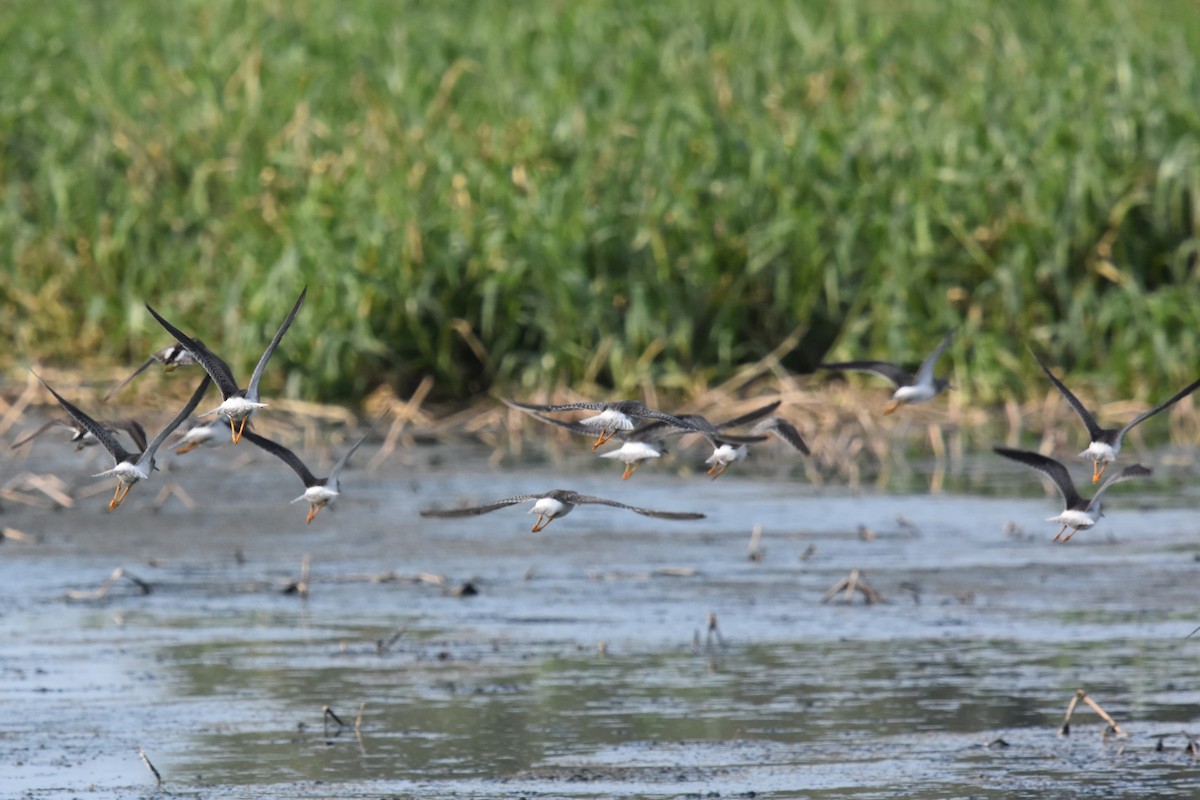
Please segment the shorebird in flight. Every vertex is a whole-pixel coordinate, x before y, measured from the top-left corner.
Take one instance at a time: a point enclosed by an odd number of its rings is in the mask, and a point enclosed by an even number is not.
[[[100,443],[91,432],[72,418],[64,419],[56,418],[48,421],[35,430],[13,443],[10,449],[16,449],[38,437],[52,428],[61,427],[72,431],[71,442],[76,444],[76,451]],[[129,419],[116,422],[108,422],[100,423],[111,433],[122,430],[126,432],[140,452],[146,449],[147,441],[144,429],[137,421]]]
[[[307,289],[305,288],[264,352],[253,372],[247,388],[240,389],[228,364],[197,340],[189,337],[162,317],[147,302],[146,307],[154,317],[203,367],[217,385],[222,394],[223,402],[215,409],[202,415],[216,414],[229,422],[233,444],[238,443],[245,429],[247,420],[254,411],[267,405],[259,401],[259,385],[267,363],[294,319],[305,298]]]
[[[85,428],[101,443],[114,459],[115,467],[92,477],[116,476],[118,484],[109,506],[110,511],[116,509],[123,501],[131,487],[140,480],[146,480],[156,468],[155,455],[158,448],[180,423],[193,412],[211,383],[211,378],[206,375],[185,406],[167,426],[163,428],[140,454],[133,454],[124,449],[109,430],[62,397],[39,376],[37,377],[75,422]]]
[[[750,435],[759,439],[765,439],[765,434],[772,434],[805,455],[810,455],[810,450],[797,429],[788,421],[780,417],[772,416],[751,428]],[[733,464],[744,460],[748,453],[748,446],[744,443],[739,444],[722,441],[718,444],[714,443],[714,451],[705,462],[711,465],[707,473],[714,479],[718,478]]]
[[[922,362],[915,375],[890,362],[878,361],[857,361],[819,364],[822,369],[844,371],[863,371],[879,375],[893,383],[896,388],[889,403],[884,410],[884,414],[891,414],[902,405],[928,401],[949,387],[949,380],[934,377],[933,373],[936,363],[953,339],[955,332],[951,330],[929,356]]]
[[[601,445],[605,443],[619,431],[632,431],[635,427],[635,420],[656,420],[684,430],[696,430],[693,426],[678,417],[647,407],[641,402],[632,400],[607,402],[601,401],[558,404],[542,404],[526,403],[506,399],[504,402],[512,407],[531,412],[554,413],[577,410],[598,411],[598,414],[579,420],[579,424],[586,426],[598,432],[598,436],[592,448],[593,452]]]
[[[558,489],[543,493],[518,495],[481,506],[453,509],[428,509],[420,511],[422,517],[450,518],[479,515],[531,500],[536,501],[528,513],[539,515],[531,531],[536,532],[541,531],[554,519],[566,516],[578,505],[589,504],[599,504],[627,510],[649,517],[674,520],[691,520],[705,518],[704,513],[663,511],[637,507],[595,496],[582,495],[572,490]]]
[[[1200,378],[1167,400],[1136,417],[1122,428],[1103,428],[1096,421],[1094,417],[1081,402],[1051,371],[1033,349],[1029,350],[1045,374],[1076,412],[1087,429],[1091,440],[1088,447],[1078,455],[1082,458],[1093,461],[1093,483],[1098,482],[1108,464],[1114,461],[1121,448],[1125,436],[1130,429],[1171,406],[1200,388]]]
[[[1149,476],[1153,471],[1140,464],[1128,466],[1115,475],[1111,475],[1097,490],[1090,500],[1080,496],[1066,468],[1061,462],[1038,453],[994,446],[994,452],[1038,471],[1047,476],[1054,484],[1063,498],[1065,508],[1059,515],[1046,519],[1063,525],[1053,540],[1066,542],[1079,530],[1092,528],[1102,515],[1100,497],[1112,485],[1134,478]],[[1069,527],[1072,533],[1063,536]]]
[[[211,421],[196,421],[185,431],[181,433],[175,443],[176,447],[175,454],[182,455],[219,437],[222,433],[225,422],[215,416]]]
[[[333,502],[340,494],[339,475],[351,457],[367,438],[369,431],[357,440],[336,463],[327,478],[317,478],[291,449],[249,430],[244,433],[244,437],[259,447],[281,459],[297,473],[305,487],[305,492],[291,502],[305,500],[310,504],[306,522],[310,524],[324,506]]]
[[[199,362],[178,342],[155,352],[129,376],[111,389],[104,397],[105,402],[127,385],[146,369],[156,362],[161,363],[165,372],[170,372],[179,367],[193,366]]]

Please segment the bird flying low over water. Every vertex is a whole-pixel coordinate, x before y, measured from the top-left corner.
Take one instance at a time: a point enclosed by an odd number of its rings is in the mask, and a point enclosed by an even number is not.
[[[1069,541],[1076,531],[1093,527],[1102,515],[1100,497],[1112,485],[1134,478],[1152,475],[1151,469],[1139,464],[1131,465],[1115,475],[1111,475],[1098,489],[1090,500],[1080,496],[1065,466],[1056,460],[1038,453],[994,446],[994,452],[1043,473],[1054,483],[1064,501],[1065,509],[1059,514],[1046,520],[1062,524],[1053,541]],[[1068,528],[1072,529],[1070,534],[1063,536]]]
[[[788,421],[780,417],[773,416],[752,427],[749,433],[753,436],[769,433],[774,435],[805,455],[809,455],[810,451],[798,430]],[[749,452],[747,444],[734,444],[723,442],[714,446],[714,451],[705,462],[711,465],[707,473],[714,479],[720,477],[732,464],[744,460]]]
[[[170,372],[179,367],[193,366],[199,362],[181,344],[177,342],[155,352],[129,376],[112,388],[104,397],[105,402],[136,378],[141,373],[156,362],[161,363],[165,372]]]
[[[632,431],[635,427],[635,420],[657,420],[685,430],[694,430],[695,428],[678,417],[650,408],[638,401],[590,401],[560,404],[541,404],[527,403],[505,399],[505,403],[512,407],[532,412],[554,413],[577,410],[598,411],[599,414],[579,420],[579,424],[589,427],[598,432],[598,437],[592,447],[593,451],[613,437],[619,431]]]
[[[484,505],[457,509],[428,509],[420,511],[422,517],[450,518],[480,515],[516,504],[532,500],[536,501],[528,513],[539,515],[531,530],[538,533],[556,518],[566,516],[578,505],[589,504],[599,504],[627,510],[649,517],[674,520],[691,520],[705,518],[704,513],[664,511],[642,508],[595,496],[582,495],[572,490],[556,489],[544,493],[519,495]]]
[[[1200,386],[1200,379],[1195,381],[1167,400],[1136,417],[1122,428],[1102,428],[1078,398],[1056,377],[1038,355],[1030,349],[1030,351],[1045,374],[1076,412],[1087,429],[1091,440],[1088,447],[1078,455],[1082,458],[1093,461],[1093,483],[1098,482],[1108,464],[1114,461],[1121,448],[1125,435],[1135,426],[1164,410],[1196,391]]]
[[[162,317],[147,303],[146,308],[154,317],[203,367],[217,385],[222,394],[223,402],[215,409],[202,415],[216,414],[229,422],[233,444],[238,443],[245,429],[246,422],[254,411],[268,405],[259,401],[259,385],[267,363],[294,319],[305,298],[308,288],[304,288],[287,317],[262,355],[245,390],[239,387],[228,364],[197,340],[189,337]]]
[[[249,430],[243,434],[247,440],[282,460],[296,472],[305,486],[305,492],[291,502],[308,501],[309,507],[306,523],[311,523],[323,507],[333,502],[340,494],[339,474],[355,452],[367,438],[369,431],[357,440],[336,463],[327,478],[317,478],[295,454],[291,449]]]
[[[147,480],[156,467],[154,456],[158,448],[183,420],[193,412],[212,382],[210,377],[205,376],[185,406],[167,426],[163,428],[140,454],[133,454],[123,448],[110,431],[61,396],[40,377],[34,373],[72,418],[99,440],[114,459],[115,465],[112,469],[99,473],[93,477],[113,475],[117,478],[118,484],[113,497],[109,504],[109,511],[113,510],[121,504],[131,487],[140,480]]]
[[[819,364],[822,369],[842,371],[862,371],[880,375],[897,386],[883,414],[891,414],[902,405],[928,401],[949,387],[949,380],[934,377],[933,373],[936,363],[953,339],[955,332],[951,330],[929,356],[922,362],[915,375],[909,373],[894,363],[881,361],[857,361]]]
[[[56,418],[48,421],[35,430],[19,439],[11,445],[10,449],[16,449],[33,440],[54,427],[61,427],[72,431],[71,442],[76,444],[76,451],[100,443],[88,429],[71,418],[66,419]],[[143,427],[135,420],[129,419],[115,422],[105,422],[99,423],[111,433],[123,430],[128,434],[139,452],[146,450],[147,440]]]

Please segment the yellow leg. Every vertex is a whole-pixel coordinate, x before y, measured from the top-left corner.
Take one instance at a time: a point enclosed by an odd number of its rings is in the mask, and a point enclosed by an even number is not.
[[[114,510],[121,505],[133,484],[121,485],[119,484],[113,498],[110,502],[109,507],[110,511]]]
[[[306,523],[311,523],[314,518],[316,517],[323,506],[323,504],[310,504],[310,508],[306,519]]]
[[[1107,462],[1094,461],[1094,465],[1093,484],[1097,483],[1102,476],[1107,466]]]
[[[175,450],[176,454],[181,455],[189,452],[199,446],[199,442],[190,442]]]
[[[1060,541],[1060,537],[1067,531],[1068,527],[1067,525],[1063,525],[1059,532],[1055,536],[1053,540],[1054,542]],[[1065,539],[1061,539],[1061,541],[1066,541],[1070,538],[1069,534]]]
[[[888,404],[884,409],[883,414],[885,415],[889,415],[895,412],[901,405],[900,401],[892,400]]]
[[[229,420],[231,429],[231,435],[233,443],[237,444],[240,437],[239,436],[236,430],[234,421],[231,417]]]
[[[728,469],[729,465],[728,463],[718,463],[720,464],[715,464],[710,468],[706,474],[711,476],[714,480],[719,477]]]
[[[248,415],[241,419],[240,424],[233,436],[233,443],[237,444],[242,436],[248,420]],[[233,423],[231,419],[231,431],[233,427]]]
[[[1069,533],[1061,539],[1061,542],[1066,542],[1070,541],[1072,537],[1077,531],[1077,529],[1069,531],[1071,532]]]
[[[640,465],[641,462],[634,462],[626,464],[622,479],[626,480],[634,474]]]
[[[546,517],[542,514],[539,514],[538,518],[535,524],[532,528],[532,532],[538,532],[543,529],[552,521],[553,517]]]
[[[606,429],[600,432],[597,439],[593,445],[592,449],[593,453],[597,448],[610,440],[615,433],[615,429],[611,431]]]

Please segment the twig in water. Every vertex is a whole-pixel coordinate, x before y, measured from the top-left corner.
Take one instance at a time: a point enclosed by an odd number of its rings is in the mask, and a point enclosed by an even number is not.
[[[763,560],[765,552],[761,547],[761,540],[763,529],[762,524],[755,524],[752,529],[750,539],[748,546],[748,557],[751,561],[758,562]]]
[[[396,642],[403,636],[407,629],[406,627],[400,627],[390,636],[386,639],[377,639],[376,646],[377,653],[381,655],[387,653]]]
[[[338,725],[335,735],[340,734],[340,731],[346,726],[340,718],[332,709],[329,705],[323,705],[323,722],[324,736],[329,737],[328,726],[330,718]]]
[[[123,577],[138,586],[143,594],[149,594],[152,590],[151,585],[133,575],[122,567],[118,567],[113,572],[96,590],[70,590],[66,597],[71,600],[93,601],[103,599],[109,592],[114,584]]]
[[[159,772],[151,762],[141,746],[139,744],[137,751],[141,759],[156,780],[156,789],[162,789],[162,778]]]
[[[720,647],[724,647],[725,643],[719,629],[719,624],[715,612],[709,611],[707,621],[707,632],[705,640],[705,647],[710,648],[714,637]]]
[[[863,595],[865,603],[869,605],[886,602],[881,594],[877,591],[866,581],[865,574],[857,568],[851,570],[848,576],[840,580],[824,593],[820,602],[826,603],[835,598],[839,593],[843,593],[842,602],[848,603],[852,602],[856,591]]]
[[[356,718],[354,727],[356,739],[361,749],[365,754],[365,745],[362,733],[362,725],[365,706],[365,702],[360,702]]]
[[[1109,726],[1105,733],[1105,737],[1110,732],[1118,736],[1123,736],[1127,734],[1110,715],[1093,700],[1087,694],[1083,689],[1078,689],[1072,697],[1068,705],[1063,722],[1059,730],[1059,735],[1067,737],[1070,733],[1070,719],[1078,703],[1082,701],[1089,705]]]

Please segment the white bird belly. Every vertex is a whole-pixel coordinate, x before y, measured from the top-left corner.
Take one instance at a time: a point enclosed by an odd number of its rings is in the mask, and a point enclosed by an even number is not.
[[[208,413],[214,413],[227,420],[238,421],[248,416],[256,410],[268,406],[264,403],[252,402],[241,396],[235,396],[226,400],[213,411]]]
[[[1080,457],[1086,460],[1102,462],[1111,462],[1115,460],[1119,448],[1106,443],[1094,441],[1089,444],[1088,448],[1080,453]]]
[[[573,506],[569,506],[553,498],[540,498],[534,505],[529,513],[534,514],[543,515],[549,518],[564,516],[570,511]]]
[[[640,442],[626,442],[620,448],[600,454],[601,458],[613,458],[628,464],[654,458],[658,458],[662,455],[657,449],[650,445]]]
[[[1047,520],[1076,529],[1082,529],[1089,528],[1096,524],[1098,518],[1086,511],[1068,509],[1058,515]]]
[[[714,449],[713,453],[703,462],[708,464],[725,466],[742,461],[746,457],[747,449],[744,445],[734,446],[727,444],[722,444]]]
[[[928,386],[918,385],[905,386],[897,388],[893,394],[892,399],[901,403],[915,403],[928,401],[936,395],[936,392],[932,386]]]
[[[596,415],[580,420],[580,424],[607,430],[620,430],[624,431],[631,430],[635,427],[632,419],[623,413],[612,409],[608,409]]]

